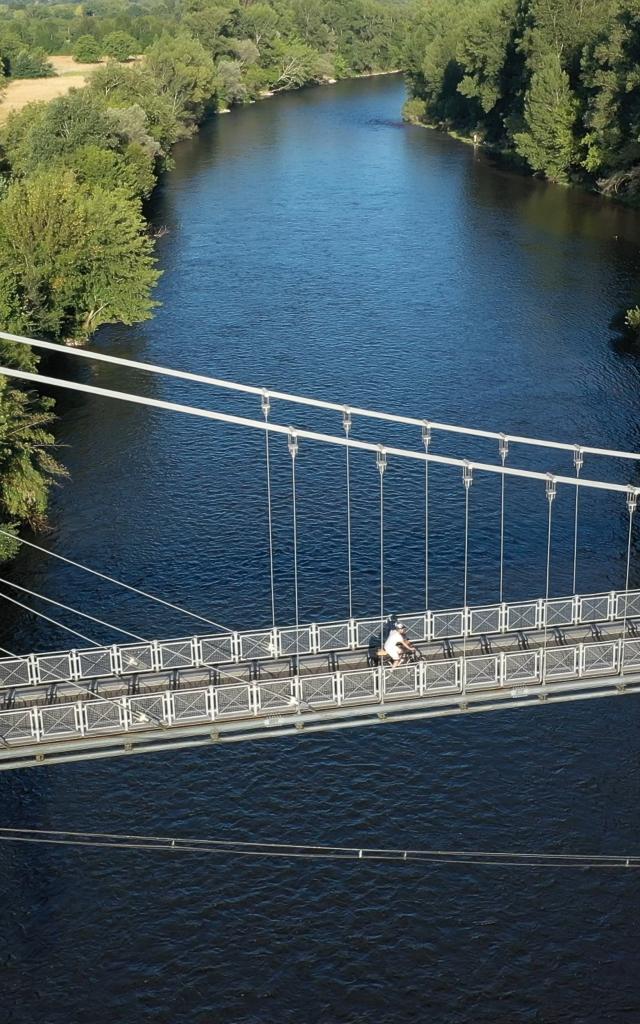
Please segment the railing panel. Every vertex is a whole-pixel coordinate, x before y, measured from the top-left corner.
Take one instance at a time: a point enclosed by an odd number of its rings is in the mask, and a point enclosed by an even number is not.
[[[8,687],[29,685],[31,682],[28,659],[12,659],[0,661],[0,687]]]
[[[41,683],[46,683],[66,681],[73,678],[73,668],[70,653],[65,654],[47,655],[41,655],[36,657],[36,661]]]
[[[210,688],[174,691],[170,695],[173,718],[176,723],[189,722],[199,720],[206,720],[212,718],[209,700]]]
[[[155,671],[153,644],[141,644],[139,645],[132,645],[120,646],[121,664],[123,674],[130,674],[147,671]]]
[[[279,630],[279,634],[280,652],[282,656],[289,656],[299,654],[310,653],[313,649],[313,636],[311,627],[300,627],[289,629]]]
[[[570,677],[578,674],[578,663],[579,647],[567,647],[565,648],[559,648],[547,649],[543,654],[544,670],[542,679],[551,678]]]
[[[500,659],[497,655],[463,659],[462,663],[464,680],[467,689],[494,689],[500,684],[499,667]]]
[[[300,705],[296,693],[295,680],[291,678],[272,682],[255,684],[256,700],[256,709],[258,713],[268,711],[290,711],[295,712],[300,710]]]
[[[421,672],[419,663],[410,665],[402,666],[394,669],[390,668],[383,669],[384,696],[391,699],[408,697],[420,695]]]
[[[461,609],[456,611],[438,612],[433,614],[432,622],[433,638],[436,639],[459,636],[463,635],[464,623],[464,613]]]
[[[7,742],[17,741],[22,742],[30,739],[37,740],[37,735],[34,730],[33,714],[30,708],[25,710],[4,712],[0,713],[0,736]]]
[[[380,644],[381,620],[379,616],[376,620],[374,618],[356,621],[356,642],[358,647],[367,647],[375,636]]]
[[[341,677],[343,701],[347,703],[358,702],[377,699],[379,695],[379,670],[375,669],[361,670],[341,673]]]
[[[277,653],[273,630],[244,634],[239,634],[240,646],[240,656],[241,660],[249,660],[274,657]]]
[[[133,728],[143,725],[157,725],[164,723],[170,724],[169,716],[164,694],[151,694],[147,695],[137,695],[124,699],[128,707]]]
[[[619,619],[640,616],[640,591],[630,591],[626,594],[623,592],[616,594],[616,617]]]
[[[204,636],[199,638],[203,664],[212,665],[230,662],[235,660],[233,637],[230,633],[225,635]]]
[[[610,600],[609,595],[599,595],[595,596],[579,598],[578,605],[579,610],[578,616],[580,623],[587,623],[605,621],[609,618],[610,606]]]
[[[349,622],[336,622],[338,623],[321,624],[317,627],[318,645],[318,651],[337,651],[349,649],[351,645],[350,627]]]
[[[123,730],[125,726],[124,708],[121,704],[99,700],[97,701],[88,701],[83,704],[86,728],[87,732],[118,732]]]
[[[223,686],[214,688],[215,706],[215,718],[238,717],[244,717],[253,714],[252,701],[251,697],[252,689],[250,685],[241,685],[237,686]]]
[[[565,626],[572,625],[576,620],[576,603],[573,598],[564,598],[547,601],[544,606],[547,626]]]
[[[424,694],[461,691],[461,679],[456,661],[452,660],[433,662],[425,662],[422,666],[422,689]]]
[[[169,670],[195,666],[196,660],[195,641],[191,639],[166,642],[159,642],[160,664],[160,668],[164,670]]]
[[[624,643],[624,667],[628,669],[640,667],[640,640],[626,640]]]
[[[80,732],[77,713],[78,709],[77,703],[65,705],[46,705],[36,709],[40,722],[40,726],[43,738],[57,737],[74,735]]]
[[[108,676],[112,674],[111,648],[98,648],[78,651],[77,656],[79,667],[80,677],[84,679]]]
[[[599,674],[614,673],[617,669],[617,657],[619,646],[617,641],[581,645],[581,673],[586,674]]]
[[[524,603],[507,605],[507,630],[512,631],[534,629],[538,627],[538,606],[537,602],[528,602]]]
[[[422,641],[428,638],[427,627],[427,616],[423,614],[419,615],[406,615],[398,616],[397,620],[403,623],[407,628],[407,633],[410,640],[415,641]]]
[[[338,703],[337,683],[336,675],[327,673],[309,677],[302,677],[299,684],[302,700],[313,707],[334,705]]]
[[[475,635],[498,633],[501,631],[501,606],[497,605],[492,607],[480,608],[474,608],[470,610],[470,634]]]
[[[535,682],[540,681],[541,673],[541,661],[540,652],[534,651],[506,653],[504,657],[504,685],[510,685],[520,683]]]

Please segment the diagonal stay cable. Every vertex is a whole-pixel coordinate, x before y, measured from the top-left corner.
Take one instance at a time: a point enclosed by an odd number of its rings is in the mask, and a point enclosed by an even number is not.
[[[4,535],[21,544],[36,550],[50,557],[54,558],[90,574],[159,604],[185,615],[227,632],[234,632],[231,628],[223,625],[201,615],[167,601],[141,589],[137,588],[118,579],[46,548],[31,541],[19,537],[0,528],[0,535]]]
[[[126,636],[144,643],[148,642],[146,639],[125,629],[119,627],[85,612],[22,586],[5,578],[0,577],[0,583],[14,588],[22,592],[77,615],[95,623],[104,626],[113,631],[121,633]]]

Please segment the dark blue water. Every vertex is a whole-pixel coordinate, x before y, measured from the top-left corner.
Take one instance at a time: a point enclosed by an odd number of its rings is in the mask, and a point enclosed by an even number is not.
[[[615,343],[611,318],[638,298],[640,217],[590,197],[521,178],[444,136],[399,124],[402,81],[382,78],[289,95],[221,117],[176,151],[176,165],[156,198],[154,222],[169,229],[158,246],[163,271],[156,319],[141,328],[104,331],[94,343],[110,352],[257,384],[468,425],[634,450],[640,448],[638,363]],[[0,1000],[6,1024],[106,1022],[349,1022],[636,1022],[640,1017],[635,948],[640,889],[633,873],[285,862],[1,846]],[[296,842],[637,854],[640,734],[637,700],[626,698],[122,760],[27,770],[0,778],[4,824]],[[59,434],[72,477],[55,496],[49,547],[237,628],[268,624],[270,614],[263,437],[230,427],[75,395],[66,401]],[[301,617],[339,618],[347,613],[344,454],[306,443],[298,459]],[[188,634],[190,621],[31,552],[11,569],[14,580],[147,636]],[[423,470],[392,459],[385,484],[386,606],[418,609],[424,602]],[[546,502],[542,485],[508,483],[506,522],[506,599],[539,596],[545,586]],[[440,608],[461,603],[463,489],[458,471],[438,468],[431,475],[431,604]],[[620,498],[590,495],[581,502],[577,589],[603,591],[624,583],[626,511]],[[378,482],[373,455],[353,457],[354,601],[357,615],[379,607]],[[481,475],[471,491],[469,599],[496,601],[498,582],[498,485]],[[88,371],[67,360],[63,371],[104,385],[260,417],[259,402],[103,366]],[[283,440],[273,442],[276,594],[279,621],[293,617],[289,457]],[[573,496],[561,489],[555,506],[551,590],[558,595],[571,590]],[[0,639],[11,650],[62,649],[73,639],[44,623],[8,612]],[[433,451],[496,460],[495,446],[437,434]],[[419,431],[355,423],[354,436],[420,447]],[[340,417],[273,406],[280,422],[340,431]],[[571,457],[513,451],[513,464],[571,473]],[[636,481],[636,467],[592,459],[584,474]],[[60,613],[65,622],[103,642],[116,639],[107,631]]]

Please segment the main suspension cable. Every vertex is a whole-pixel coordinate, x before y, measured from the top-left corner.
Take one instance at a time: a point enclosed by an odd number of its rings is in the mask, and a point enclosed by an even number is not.
[[[109,363],[137,370],[204,384],[218,388],[259,396],[265,393],[271,398],[294,404],[342,412],[343,405],[320,399],[292,394],[217,378],[206,375],[183,371],[80,348],[68,348],[59,344],[20,336],[0,331],[0,338],[20,344],[65,354],[72,357]],[[434,430],[497,441],[506,436],[511,443],[570,452],[576,448],[574,444],[510,434],[505,435],[498,432],[465,427],[434,421],[430,423]],[[352,406],[352,413],[360,417],[420,427],[425,420]],[[640,460],[640,453],[604,449],[587,446],[581,446],[583,452],[600,456],[635,461]]]
[[[205,419],[288,435],[292,427],[216,411],[90,385],[80,382],[61,379],[4,366],[0,366],[0,375],[31,382],[39,386],[45,385],[95,395],[120,401],[193,416]],[[425,453],[409,449],[385,445],[386,454],[423,462],[428,461],[436,464],[462,467],[469,464],[475,470],[489,473],[545,481],[550,474],[544,472],[499,466],[494,464]],[[355,449],[375,452],[381,448],[379,444],[312,431],[296,427],[297,437],[342,447],[349,445]],[[630,485],[557,475],[553,478],[563,485],[622,493],[627,493]],[[195,613],[185,612],[196,617]]]

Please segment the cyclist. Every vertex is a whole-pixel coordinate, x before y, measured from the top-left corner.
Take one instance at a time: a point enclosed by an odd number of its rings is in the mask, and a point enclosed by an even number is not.
[[[397,622],[390,631],[384,643],[384,649],[386,653],[392,660],[392,667],[399,667],[402,663],[406,656],[406,652],[415,652],[416,648],[407,637],[407,628],[404,623]]]

